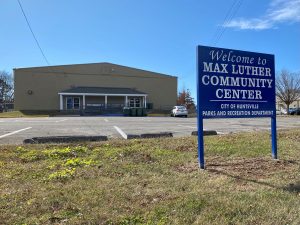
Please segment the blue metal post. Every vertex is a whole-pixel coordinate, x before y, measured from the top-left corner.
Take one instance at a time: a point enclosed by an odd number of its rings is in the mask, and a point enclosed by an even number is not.
[[[203,118],[199,118],[199,115],[198,118],[198,157],[199,165],[200,169],[205,169],[204,152],[204,146],[203,129]]]
[[[204,147],[203,128],[203,117],[200,108],[201,103],[200,100],[200,96],[199,83],[200,72],[199,65],[199,56],[198,54],[200,54],[197,46],[197,120],[198,138],[198,160],[200,169],[205,169],[204,152]]]
[[[271,134],[272,138],[271,136],[272,142],[272,157],[273,159],[277,159],[277,137],[276,122],[276,115],[272,117],[271,118]]]

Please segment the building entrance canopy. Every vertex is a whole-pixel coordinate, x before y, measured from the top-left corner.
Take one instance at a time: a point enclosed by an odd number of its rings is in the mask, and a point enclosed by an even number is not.
[[[100,87],[75,87],[67,90],[62,91],[58,93],[60,97],[60,110],[71,109],[86,109],[87,106],[102,106],[105,108],[113,104],[127,107],[146,108],[147,100],[147,94],[130,88]]]

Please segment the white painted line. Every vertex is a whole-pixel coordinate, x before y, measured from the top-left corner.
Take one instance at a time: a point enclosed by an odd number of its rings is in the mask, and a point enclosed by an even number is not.
[[[4,135],[2,135],[1,134],[0,139],[14,134],[27,130],[32,128],[33,127],[28,127],[23,129],[22,129],[8,133]]]
[[[182,125],[177,125],[177,126],[189,128],[196,129],[197,127],[196,126],[192,126]]]
[[[217,132],[218,135],[223,135],[227,133],[221,132]]]
[[[58,122],[62,122],[67,120],[69,119],[63,119],[55,121],[57,123]]]
[[[105,122],[109,122],[108,119],[104,119]]]
[[[126,133],[119,128],[120,127],[115,126],[114,127],[118,132],[124,139],[127,139],[127,137]]]

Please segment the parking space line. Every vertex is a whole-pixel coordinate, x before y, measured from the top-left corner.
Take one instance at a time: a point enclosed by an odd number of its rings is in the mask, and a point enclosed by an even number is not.
[[[62,122],[67,120],[69,119],[63,119],[55,121],[57,123],[58,122]]]
[[[196,126],[192,126],[182,125],[177,125],[177,126],[189,128],[196,129],[197,127]]]
[[[114,127],[118,132],[124,139],[127,139],[127,137],[126,133],[119,128],[120,127],[115,126]]]
[[[14,134],[27,130],[32,128],[33,127],[28,127],[23,129],[22,129],[8,133],[0,136],[0,139]]]
[[[146,118],[141,118],[142,121],[150,122],[151,120],[152,119]]]
[[[109,122],[108,119],[104,119],[105,122]]]

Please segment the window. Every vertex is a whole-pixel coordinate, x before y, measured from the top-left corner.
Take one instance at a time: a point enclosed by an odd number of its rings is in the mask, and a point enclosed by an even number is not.
[[[141,99],[139,98],[131,98],[129,101],[129,107],[136,108],[140,108],[141,106]]]
[[[73,100],[73,109],[79,109],[80,107],[80,101],[79,97],[74,97]]]
[[[67,110],[73,109],[73,99],[71,97],[67,97],[66,100]]]
[[[186,107],[184,106],[178,106],[178,109],[181,110],[186,110]]]
[[[135,107],[139,108],[140,106],[140,99],[139,98],[135,98]]]
[[[80,97],[66,97],[66,104],[67,110],[76,110],[80,109]]]
[[[134,99],[132,99],[134,98],[130,99],[129,104],[130,107],[134,107]]]

